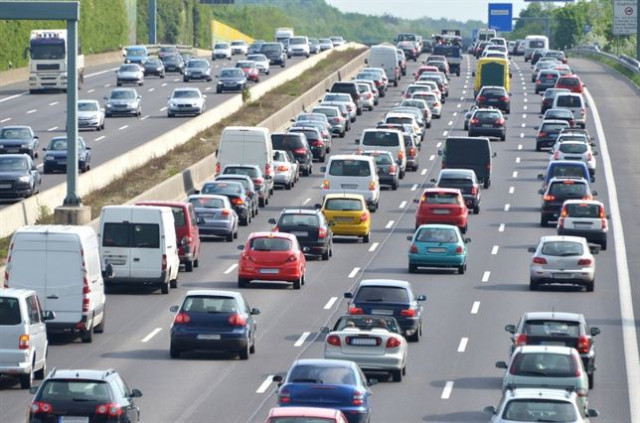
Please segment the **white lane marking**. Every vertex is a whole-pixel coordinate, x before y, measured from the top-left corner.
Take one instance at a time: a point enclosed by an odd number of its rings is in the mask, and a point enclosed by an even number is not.
[[[515,190],[515,187],[511,186],[509,189],[509,194],[513,194]]]
[[[506,203],[504,207],[504,211],[507,212],[510,210],[510,204],[508,203]]]
[[[423,169],[421,172],[421,176],[422,176],[426,175],[427,171],[427,169]]]
[[[499,246],[495,245],[492,247],[491,254],[492,255],[497,255],[497,254],[499,250]]]
[[[360,270],[360,268],[355,266],[348,276],[348,278],[354,278]]]
[[[525,119],[527,118],[527,115],[525,114],[523,114],[522,118]]]
[[[461,108],[461,104],[459,104],[458,103],[457,108]]]
[[[46,131],[50,132],[54,131],[59,128],[56,126],[54,127],[50,128]]]
[[[146,115],[141,118],[140,119],[140,120],[144,120],[150,117],[150,115]]]
[[[448,126],[452,126],[453,122],[454,121],[449,121],[448,124]]]
[[[468,341],[468,338],[466,337],[462,337],[464,338],[461,338],[458,348],[457,352],[465,352]]]
[[[108,88],[112,85],[110,84],[105,84],[104,87],[106,88]]]
[[[520,163],[521,159],[520,157],[516,157],[515,161],[516,163]]]
[[[298,347],[302,346],[310,334],[310,332],[303,332],[297,341],[294,343],[294,347]]]
[[[457,116],[457,112],[454,112],[453,115],[454,117]]]
[[[482,277],[482,278],[481,282],[485,283],[489,281],[489,279],[491,272],[489,271],[485,271]]]
[[[260,394],[264,393],[268,389],[272,382],[273,376],[275,375],[268,375],[266,379],[263,382],[258,388],[256,391],[256,393]]]
[[[150,88],[149,87],[148,92],[152,92],[156,89],[154,88]]]
[[[523,147],[522,144],[519,144],[517,149],[520,150],[522,150]]]
[[[238,266],[238,264],[236,263],[228,267],[223,273],[225,274],[229,274],[233,272]]]
[[[445,137],[447,136],[448,132],[449,131],[443,131],[442,136]]]
[[[442,144],[442,142],[438,142],[436,145],[436,148],[440,148]]]
[[[514,178],[517,178],[518,174],[518,171],[514,171],[512,174],[513,179]]]
[[[505,224],[503,223],[501,224],[500,225],[498,230],[500,231],[498,232],[504,232],[505,228]]]
[[[311,201],[311,198],[308,198],[304,200],[302,204],[305,205]]]
[[[206,86],[205,91],[208,91],[212,89],[212,87],[207,87]]]
[[[27,110],[26,114],[31,114],[37,112],[37,109],[32,109],[28,111]]]
[[[524,138],[525,133],[524,135],[524,133],[520,133],[520,137],[521,139]]]
[[[150,340],[162,330],[162,328],[155,328],[155,329],[142,339],[141,342],[144,343],[148,342]]]
[[[180,78],[175,78],[174,77],[173,82],[177,82],[180,81]]]
[[[4,123],[11,120],[11,118],[10,117],[0,120],[0,123]]]
[[[167,85],[166,81],[165,83],[162,83],[161,85],[162,87],[167,86]]]
[[[85,78],[89,78],[107,73],[112,72],[118,69],[117,67],[113,68],[112,68],[100,71],[85,75]]]
[[[435,159],[435,155],[431,155],[429,158],[429,161],[433,161]]]
[[[393,220],[389,220],[391,221],[388,221],[385,227],[385,229],[390,229],[393,225],[396,222]]]
[[[0,103],[13,99],[20,97],[28,93],[29,92],[24,92],[17,94],[0,99]]]
[[[86,92],[90,93],[93,93],[95,90],[96,89],[91,89]]]
[[[523,128],[527,127],[526,126],[526,123],[522,123],[521,126]]]
[[[527,110],[527,105],[524,105],[523,108],[523,110]]]
[[[54,106],[60,103],[57,101],[53,101],[55,102],[49,103],[49,106]]]
[[[471,310],[471,314],[477,314],[479,310],[480,304],[480,302],[479,301],[475,301],[472,306]]]
[[[378,242],[374,242],[369,249],[369,252],[374,252],[376,250],[379,245],[379,243]]]
[[[405,207],[406,207],[407,201],[402,201],[399,205],[398,209],[399,208],[401,209]]]
[[[525,104],[528,100],[527,98],[524,98],[524,99]],[[526,97],[526,92],[525,95]]]
[[[96,143],[98,141],[100,141],[106,138],[105,136],[101,136],[95,139]]]
[[[449,399],[453,388],[454,382],[452,381],[447,381],[443,390],[441,397],[441,399]]]
[[[161,112],[166,110],[168,108],[166,106],[160,109]]]
[[[627,257],[627,251],[617,195],[617,191],[606,139],[604,131],[596,104],[589,91],[585,89],[585,94],[594,118],[594,122],[600,143],[600,151],[603,162],[605,176],[609,197],[609,208],[611,215],[615,245],[616,263],[618,278],[618,286],[623,335],[623,341],[627,379],[628,393],[630,408],[630,420],[635,422],[640,421],[640,401],[636,400],[640,397],[640,354],[638,350],[636,327]]]
[[[123,126],[119,128],[119,130],[123,130],[127,128],[128,128],[129,125],[123,125]]]
[[[323,309],[327,310],[331,309],[337,300],[339,298],[335,297],[331,297],[328,301],[324,306]]]
[[[413,184],[410,190],[411,191],[416,191],[418,187],[418,184]]]

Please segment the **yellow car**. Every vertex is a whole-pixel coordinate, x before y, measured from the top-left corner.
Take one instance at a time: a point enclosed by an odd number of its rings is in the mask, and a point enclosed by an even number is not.
[[[365,200],[363,196],[359,194],[335,193],[337,194],[327,194],[321,207],[322,212],[331,226],[331,229],[334,235],[357,236],[362,238],[364,243],[368,243],[370,238],[370,226],[371,216]]]

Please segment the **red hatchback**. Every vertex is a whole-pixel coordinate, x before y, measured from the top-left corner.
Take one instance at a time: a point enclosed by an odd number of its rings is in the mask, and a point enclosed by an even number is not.
[[[305,283],[306,261],[303,250],[300,246],[295,235],[282,232],[256,232],[249,235],[247,242],[237,248],[242,251],[239,262],[238,273],[238,287],[246,287],[252,280],[269,281],[278,281],[291,282],[294,289],[299,289]]]
[[[559,77],[555,85],[555,88],[563,88],[568,90],[574,93],[583,93],[584,84],[578,76],[572,74]]]
[[[468,218],[469,212],[462,195],[459,189],[451,188],[426,188],[419,200],[414,200],[415,203],[419,204],[415,217],[415,228],[417,229],[420,225],[433,223],[448,224],[454,225],[459,227],[462,233],[466,232],[468,224]]]
[[[235,66],[242,69],[247,79],[256,83],[260,81],[260,72],[256,65],[256,63],[252,61],[238,61]]]
[[[419,79],[422,73],[427,72],[439,72],[439,71],[438,67],[430,65],[429,66],[425,65],[419,67],[417,71],[414,73],[415,79],[415,81]]]

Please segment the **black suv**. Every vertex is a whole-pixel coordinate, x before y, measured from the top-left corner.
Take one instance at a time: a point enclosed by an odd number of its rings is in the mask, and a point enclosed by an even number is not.
[[[304,254],[319,256],[324,260],[328,260],[333,254],[333,234],[328,223],[320,209],[284,209],[280,214],[277,220],[272,218],[267,222],[276,226],[271,231],[276,231],[290,233],[296,236],[301,247],[303,248],[307,247],[309,251]]]
[[[260,53],[265,55],[268,58],[271,65],[280,65],[283,69],[286,65],[287,54],[283,47],[282,43],[276,42],[271,43],[265,43],[261,45],[260,49]]]
[[[501,111],[497,109],[479,109],[481,108],[475,110],[468,123],[468,134],[470,137],[483,136],[498,138],[502,141],[506,141],[506,122]]]
[[[313,165],[313,154],[304,134],[300,133],[291,133],[279,132],[271,134],[271,139],[273,150],[279,150],[290,151],[299,164],[301,171],[304,176],[308,176],[312,173]]]
[[[346,93],[350,95],[353,101],[357,107],[357,115],[362,115],[362,99],[361,101],[359,90],[356,82],[336,82],[331,86],[330,92],[335,93]]]
[[[542,199],[540,225],[542,227],[548,226],[548,221],[555,221],[559,218],[562,207],[565,200],[576,199],[592,200],[594,195],[598,195],[596,191],[591,191],[588,181],[583,178],[552,178],[549,183],[546,190],[541,189],[537,192],[543,196]]]
[[[31,389],[35,395],[29,410],[28,421],[32,423],[54,423],[61,422],[74,417],[74,421],[81,421],[83,417],[87,417],[86,421],[94,422],[115,423],[140,422],[140,411],[133,399],[142,396],[142,392],[137,389],[130,390],[119,374],[114,369],[104,370],[58,370],[54,369],[43,382],[41,386]]]
[[[510,324],[505,326],[505,330],[513,335],[511,339],[512,343],[510,350],[511,354],[517,346],[528,345],[561,345],[574,348],[579,352],[588,376],[589,390],[594,388],[594,377],[596,354],[593,338],[600,333],[600,329],[596,327],[589,327],[583,314],[551,311],[553,312],[530,312],[523,315],[517,325]]]
[[[298,126],[290,128],[289,133],[301,133],[305,135],[307,141],[310,146],[313,158],[317,160],[321,163],[325,163],[326,153],[326,147],[321,134],[317,128],[309,126]]]
[[[480,108],[494,107],[499,109],[506,114],[510,114],[510,100],[509,95],[505,88],[500,86],[483,86],[476,97],[476,105]]]
[[[437,180],[432,178],[431,182],[435,183],[438,188],[454,188],[459,189],[464,199],[466,206],[476,214],[480,213],[480,207],[481,195],[480,184],[473,170],[469,169],[442,169]]]

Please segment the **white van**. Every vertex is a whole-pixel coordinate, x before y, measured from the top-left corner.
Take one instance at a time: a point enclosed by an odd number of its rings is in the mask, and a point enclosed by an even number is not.
[[[105,267],[112,265],[113,275],[107,281],[108,286],[134,285],[139,286],[147,285],[160,288],[163,294],[169,294],[169,287],[176,288],[180,263],[172,209],[168,207],[122,205],[124,206],[106,206],[102,208],[98,235],[101,256]]]
[[[0,289],[0,376],[18,377],[22,389],[31,389],[34,379],[44,379],[46,372],[46,360],[48,344],[45,321],[55,318],[55,313],[43,311],[35,291],[20,289]]]
[[[220,174],[225,166],[232,164],[240,164],[257,165],[261,167],[266,182],[269,189],[269,195],[273,194],[274,188],[274,184],[273,149],[268,128],[262,127],[241,127],[231,126],[224,129],[221,136],[217,153],[216,176]]]
[[[383,68],[389,80],[389,83],[393,82],[394,86],[397,87],[400,79],[400,69],[395,46],[377,45],[370,48],[370,53],[366,63],[371,67]]]
[[[381,150],[391,152],[393,156],[396,160],[400,169],[400,179],[404,178],[406,172],[407,162],[407,157],[403,133],[394,129],[365,129],[360,138],[356,140],[358,144],[358,151],[371,150]]]
[[[541,35],[530,35],[525,37],[524,56],[526,63],[535,49],[540,49],[546,50],[549,49],[549,42],[548,37]]]
[[[576,125],[584,129],[586,125],[586,104],[581,93],[560,92],[555,96],[552,108],[557,108],[568,109],[572,112]]]
[[[6,287],[29,289],[36,291],[44,309],[54,312],[56,316],[55,321],[47,323],[47,331],[51,334],[72,334],[80,336],[83,342],[92,342],[92,333],[103,333],[105,321],[105,305],[106,299],[97,238],[94,230],[89,226],[34,225],[21,228],[13,235],[7,261],[5,283]]]
[[[495,29],[479,29],[478,32],[476,41],[478,42],[487,41],[497,36],[497,33]]]
[[[322,188],[322,194],[323,202],[326,195],[334,193],[350,193],[363,195],[371,212],[374,212],[378,208],[380,195],[380,187],[375,158],[371,156],[357,155],[332,155],[326,167],[320,168],[325,173]]]

